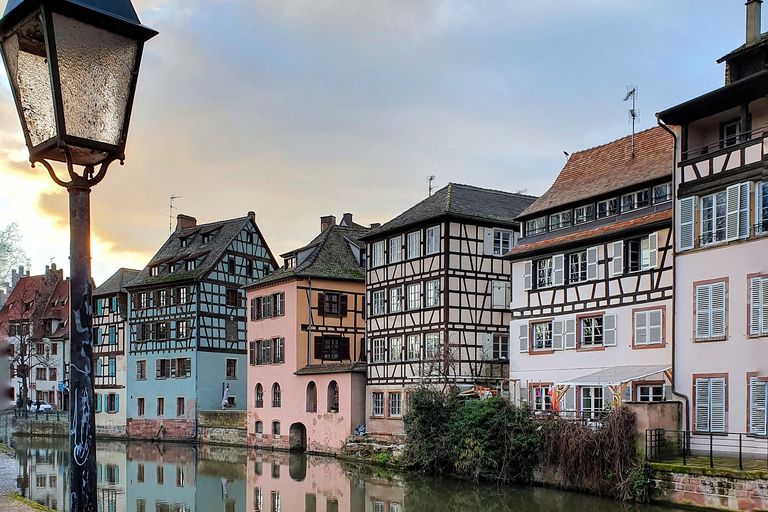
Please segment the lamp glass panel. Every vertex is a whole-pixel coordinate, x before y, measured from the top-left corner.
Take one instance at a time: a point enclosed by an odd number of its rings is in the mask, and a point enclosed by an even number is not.
[[[31,145],[34,147],[56,136],[55,118],[51,83],[43,36],[42,22],[38,13],[21,23],[18,27],[2,44],[2,49],[13,91],[21,110],[20,115],[24,129],[28,132]]]
[[[53,12],[53,20],[62,94],[62,101],[67,135],[119,146],[124,143],[123,128],[134,76],[133,72],[138,51],[138,43],[134,40]]]

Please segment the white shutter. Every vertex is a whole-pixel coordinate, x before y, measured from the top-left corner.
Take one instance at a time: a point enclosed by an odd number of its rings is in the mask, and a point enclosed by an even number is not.
[[[604,386],[602,389],[603,395],[603,409],[606,409],[608,407],[612,406],[614,394],[608,386]]]
[[[553,255],[553,286],[562,286],[564,283],[564,254]]]
[[[661,344],[663,340],[663,333],[664,331],[662,310],[656,309],[648,312],[648,343],[652,345],[657,344]]]
[[[757,378],[753,377],[750,380],[750,426],[749,431],[751,434],[762,435],[766,434],[766,382],[759,382]]]
[[[749,208],[750,186],[750,182],[746,182],[739,184],[739,205],[738,238],[745,238],[749,236],[750,229],[749,220]]]
[[[726,333],[726,292],[725,281],[711,284],[712,289],[711,302],[711,313],[712,317],[711,334],[712,337],[724,337]]]
[[[727,187],[726,192],[726,240],[728,241],[737,239],[739,234],[739,184]]]
[[[686,197],[681,199],[679,204],[678,249],[683,250],[693,249],[695,241],[694,230],[694,217],[696,197]]]
[[[710,421],[710,409],[709,405],[710,389],[710,379],[702,379],[696,378],[695,383],[695,430],[701,432],[705,432],[709,431]]]
[[[528,324],[524,324],[519,326],[519,348],[520,352],[528,352],[529,348],[528,337]]]
[[[613,242],[613,257],[611,267],[611,275],[614,276],[623,275],[623,241],[619,241],[617,242]]]
[[[711,337],[710,315],[711,299],[710,293],[711,289],[710,285],[700,285],[696,287],[695,296],[695,306],[696,310],[695,315],[696,319],[695,336],[696,339],[705,339]]]
[[[505,308],[509,307],[509,282],[505,281],[492,281],[492,308]]]
[[[637,346],[643,346],[649,344],[648,327],[648,311],[640,311],[634,313],[634,344]]]
[[[761,289],[762,289],[761,294],[762,307],[761,318],[761,334],[768,334],[768,278],[762,278]]]
[[[726,413],[725,409],[726,399],[726,387],[724,378],[712,378],[711,383],[710,397],[711,399],[710,406],[711,432],[726,432]]]
[[[575,412],[577,407],[576,406],[576,391],[574,386],[569,386],[562,398],[560,403],[560,407],[561,413],[564,411],[571,412]]]
[[[524,263],[524,290],[532,290],[532,261],[527,259]]]
[[[603,342],[604,346],[616,346],[617,342],[616,329],[616,314],[606,314],[603,318]]]
[[[575,319],[569,319],[565,321],[565,349],[576,349],[575,323]]]
[[[563,350],[563,346],[564,322],[561,320],[555,320],[552,324],[552,344],[553,350]]]
[[[755,335],[760,334],[762,324],[761,320],[762,308],[762,303],[761,299],[762,291],[762,279],[758,277],[750,278],[750,289],[749,293],[750,299],[749,327],[751,335]]]
[[[484,228],[483,255],[494,255],[494,228]]]
[[[598,279],[598,247],[591,247],[586,250],[587,270],[587,280],[594,280]]]
[[[482,335],[483,359],[487,361],[493,359],[493,338],[492,334],[484,333]]]
[[[653,233],[649,235],[649,268],[654,269],[658,267],[658,252],[657,248],[658,240],[658,233]]]

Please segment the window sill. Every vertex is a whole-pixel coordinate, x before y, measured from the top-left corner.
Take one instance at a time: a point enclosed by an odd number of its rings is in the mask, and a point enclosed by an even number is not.
[[[538,355],[553,354],[555,353],[554,349],[532,349],[528,351],[529,355]]]
[[[595,345],[577,346],[576,352],[587,352],[604,351],[606,347],[601,344],[597,345],[598,344]]]
[[[635,349],[640,350],[649,349],[664,348],[667,342],[663,341],[660,343],[640,345],[632,344],[632,349],[635,350]]]
[[[727,336],[723,336],[721,337],[699,338],[694,338],[694,343],[705,343],[712,342],[727,341]]]

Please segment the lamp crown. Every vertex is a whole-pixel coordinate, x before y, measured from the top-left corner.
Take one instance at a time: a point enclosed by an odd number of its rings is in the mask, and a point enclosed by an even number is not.
[[[60,0],[61,3],[69,3],[83,7],[111,16],[120,18],[132,23],[141,24],[130,0]],[[40,3],[41,0],[8,0],[3,17],[7,16],[12,11],[23,4]]]

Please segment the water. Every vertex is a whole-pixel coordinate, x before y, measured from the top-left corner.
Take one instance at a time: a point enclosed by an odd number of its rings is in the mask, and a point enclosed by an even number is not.
[[[448,478],[437,478],[395,473],[381,468],[341,462],[333,458],[261,451],[243,448],[135,442],[98,442],[97,469],[99,510],[103,512],[483,512],[610,512],[619,510],[630,512],[681,512],[683,510],[666,507],[628,505],[611,500],[535,487],[499,487],[487,484],[475,485]],[[56,510],[67,510],[67,475],[68,453],[65,440],[15,437],[13,442],[17,463],[17,487],[23,496]]]

